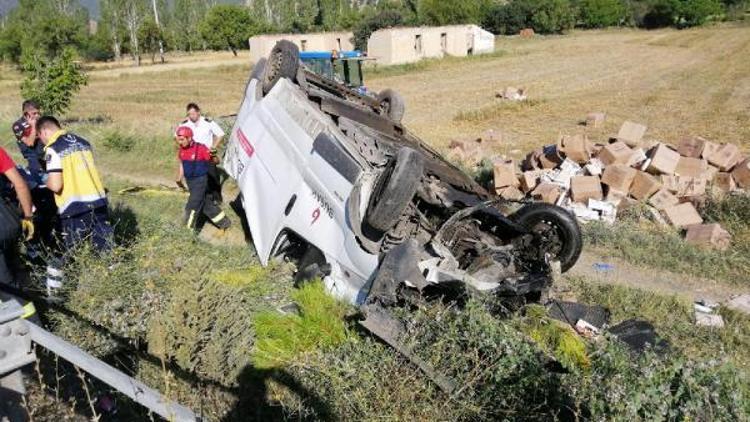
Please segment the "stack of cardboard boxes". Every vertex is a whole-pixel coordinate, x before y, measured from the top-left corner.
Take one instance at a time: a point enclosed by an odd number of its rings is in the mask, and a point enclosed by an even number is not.
[[[717,224],[705,224],[695,206],[704,200],[709,189],[724,193],[750,188],[750,160],[743,156],[737,146],[729,143],[719,144],[697,137],[685,137],[676,145],[653,141],[645,141],[646,126],[631,122],[625,122],[618,133],[606,144],[593,143],[583,135],[561,136],[557,143],[529,153],[519,169],[515,162],[502,159],[495,161],[494,186],[497,194],[508,199],[527,197],[562,206],[572,211],[581,221],[600,220],[614,222],[617,211],[641,201],[649,205],[651,213],[662,221],[687,231],[686,241],[725,250],[729,244],[729,234]],[[592,124],[599,124],[605,119],[602,113],[592,113],[586,120]]]

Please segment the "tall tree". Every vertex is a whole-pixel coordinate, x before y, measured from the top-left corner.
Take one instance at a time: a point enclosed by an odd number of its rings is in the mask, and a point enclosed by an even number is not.
[[[133,57],[136,66],[140,66],[141,63],[139,34],[139,30],[146,14],[147,6],[143,0],[125,0],[124,21],[128,32],[131,50],[131,54]]]
[[[243,6],[223,4],[225,5],[217,5],[211,8],[205,18],[199,26],[199,30],[202,37],[210,48],[217,49],[230,49],[236,57],[238,49],[246,47],[249,37],[258,32],[259,26],[255,19],[251,15],[249,9]]]
[[[125,33],[125,4],[127,0],[100,0],[101,24],[106,25],[112,39],[112,46],[115,60],[120,61],[122,53],[122,45]]]

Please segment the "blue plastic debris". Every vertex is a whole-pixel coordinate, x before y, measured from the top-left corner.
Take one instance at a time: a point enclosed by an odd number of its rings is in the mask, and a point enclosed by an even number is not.
[[[593,266],[596,271],[602,272],[606,272],[613,271],[615,267],[613,264],[605,263],[597,263],[593,264]]]

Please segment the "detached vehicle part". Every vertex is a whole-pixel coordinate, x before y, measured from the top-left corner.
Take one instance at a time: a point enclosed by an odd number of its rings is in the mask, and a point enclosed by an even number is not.
[[[295,45],[289,41],[279,41],[266,60],[259,60],[251,74],[222,165],[240,186],[241,202],[262,265],[277,257],[297,258],[306,274],[322,277],[330,292],[357,305],[396,303],[402,294],[440,294],[441,290],[537,300],[551,284],[550,262],[559,261],[564,272],[575,264],[582,249],[581,233],[575,218],[563,209],[550,204],[511,203],[495,197],[400,124],[404,111],[404,101],[394,90],[368,94],[306,68]]]

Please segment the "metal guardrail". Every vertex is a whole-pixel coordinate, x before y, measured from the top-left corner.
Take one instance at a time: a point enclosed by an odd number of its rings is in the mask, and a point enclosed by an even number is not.
[[[0,379],[35,361],[36,356],[32,347],[32,342],[43,347],[108,385],[167,420],[178,422],[189,422],[201,420],[190,409],[166,398],[159,392],[89,354],[81,349],[31,322],[23,319],[24,309],[18,302],[12,300],[0,303]]]

